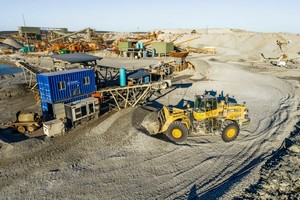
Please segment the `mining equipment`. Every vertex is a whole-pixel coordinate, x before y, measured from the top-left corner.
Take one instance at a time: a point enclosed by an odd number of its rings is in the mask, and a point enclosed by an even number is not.
[[[195,95],[194,108],[190,108],[188,103],[186,109],[172,108],[164,106],[157,114],[154,112],[143,125],[151,135],[155,135],[159,133],[164,133],[172,142],[179,143],[185,141],[189,135],[202,133],[206,134],[213,133],[220,133],[223,141],[228,142],[235,140],[239,133],[242,126],[250,123],[250,119],[248,116],[248,110],[244,103],[243,105],[238,104],[234,98],[230,98],[229,95],[224,96],[223,92],[216,98],[216,91],[205,91],[204,95]]]
[[[21,113],[20,111],[16,113],[16,121],[14,122],[5,123],[4,126],[9,127],[11,127],[17,130],[21,133],[30,133],[36,130],[41,127],[42,123],[42,118],[36,113]]]

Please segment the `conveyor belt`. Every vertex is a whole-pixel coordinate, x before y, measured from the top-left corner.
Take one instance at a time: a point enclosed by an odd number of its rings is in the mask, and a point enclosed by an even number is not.
[[[22,62],[17,62],[22,66],[20,67],[24,68],[29,71],[36,75],[37,74],[41,73],[36,69],[37,68],[30,65],[27,63],[20,61]]]

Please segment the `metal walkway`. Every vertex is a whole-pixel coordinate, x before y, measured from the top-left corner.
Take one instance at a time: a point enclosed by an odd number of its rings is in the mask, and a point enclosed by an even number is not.
[[[19,66],[28,71],[34,74],[36,74],[34,75],[41,73],[36,69],[37,68],[30,65],[27,63],[20,61],[22,62],[18,62],[16,63],[20,65]]]
[[[166,89],[169,86],[171,86],[171,81],[169,80],[164,80],[164,81],[135,85],[131,86],[127,86],[121,87],[122,86],[105,88],[97,91],[97,93],[99,93],[109,101],[109,100],[113,100],[113,105],[111,103],[110,106],[115,106],[116,107],[120,110],[124,108],[130,107],[134,107],[138,104],[141,104],[145,102],[148,96],[149,97],[155,91],[162,89]]]
[[[32,83],[33,85],[32,80],[34,75],[35,76],[40,73],[37,69],[36,67],[32,66],[27,63],[22,61],[20,61],[16,62],[16,64],[17,66],[22,68],[23,70],[23,71],[25,78],[26,84],[27,82],[32,91],[36,86],[37,86],[37,84],[36,82],[33,86]],[[27,75],[29,72],[30,76],[29,80],[28,82]]]

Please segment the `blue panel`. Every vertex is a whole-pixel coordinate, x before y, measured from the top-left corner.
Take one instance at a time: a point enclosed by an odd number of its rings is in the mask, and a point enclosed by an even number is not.
[[[44,112],[48,112],[48,109],[47,102],[41,101],[41,107],[44,115]]]
[[[143,82],[145,83],[149,83],[150,82],[150,78],[151,77],[147,76],[143,78]]]
[[[94,69],[75,69],[71,70],[39,74],[38,73],[37,77],[40,95],[42,101],[50,103],[54,103],[63,102],[76,98],[85,98],[90,95],[96,91],[95,78]],[[60,86],[65,86],[65,88],[60,90],[59,85],[60,82],[64,84]],[[87,82],[85,85],[85,79]]]

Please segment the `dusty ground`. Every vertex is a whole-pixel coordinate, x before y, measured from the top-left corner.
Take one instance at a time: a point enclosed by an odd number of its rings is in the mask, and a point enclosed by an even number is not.
[[[36,138],[8,144],[2,144],[0,151],[0,197],[15,199],[26,197],[36,199],[48,198],[59,199],[98,199],[198,199],[230,199],[238,195],[248,186],[259,179],[259,168],[268,156],[280,146],[284,138],[288,137],[294,126],[299,120],[300,87],[298,78],[300,74],[298,69],[293,69],[291,74],[287,74],[287,69],[278,69],[273,66],[254,66],[249,63],[239,63],[221,55],[212,57],[223,62],[210,61],[211,57],[201,57],[192,54],[189,58],[196,66],[196,72],[186,71],[181,74],[192,74],[191,80],[187,79],[177,82],[175,90],[165,91],[160,99],[153,95],[151,103],[157,106],[164,104],[181,106],[182,99],[193,100],[193,95],[211,89],[234,95],[238,102],[246,101],[250,112],[251,124],[242,131],[236,140],[230,143],[224,143],[219,135],[194,137],[189,138],[185,145],[177,145],[170,142],[163,136],[152,137],[147,135],[141,124],[146,115],[150,112],[148,107],[142,107],[126,109],[109,116],[105,120],[101,118],[63,136],[55,138]],[[199,81],[204,77],[208,77],[209,81]],[[229,54],[237,51],[230,49]],[[285,78],[277,78],[278,74]]]

